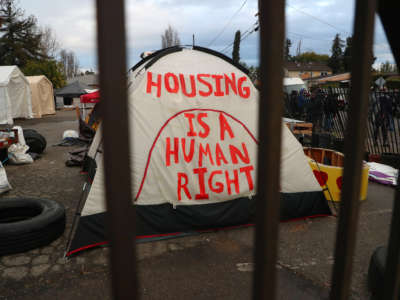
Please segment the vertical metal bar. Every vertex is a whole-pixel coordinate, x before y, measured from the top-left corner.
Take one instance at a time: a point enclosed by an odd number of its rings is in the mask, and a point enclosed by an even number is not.
[[[136,291],[135,258],[134,245],[135,229],[134,214],[131,195],[130,156],[127,100],[126,59],[124,0],[109,1],[97,0],[97,17],[98,49],[100,86],[102,98],[102,105],[101,109],[103,128],[105,180],[108,222],[108,232],[111,245],[110,258],[111,263],[112,287],[114,299],[136,299]]]
[[[369,154],[374,154],[376,153],[374,141],[373,134],[373,127],[371,130],[371,121],[373,120],[367,117],[367,139],[370,146],[369,152],[371,153]]]
[[[259,0],[260,31],[260,51],[261,89],[259,105],[259,125],[258,130],[260,142],[258,156],[257,198],[255,246],[255,270],[253,278],[254,289],[253,294],[253,299],[275,299],[276,293],[276,268],[280,199],[279,189],[280,173],[282,120],[283,104],[283,46],[285,30],[285,0]]]
[[[350,287],[353,256],[356,240],[356,234],[359,211],[359,202],[362,162],[364,154],[364,146],[366,134],[366,126],[368,106],[369,88],[371,72],[372,54],[372,47],[374,28],[374,20],[376,4],[376,0],[357,0],[356,5],[354,29],[354,41],[352,69],[352,86],[349,104],[349,115],[347,121],[347,127],[345,139],[345,154],[343,182],[339,221],[336,238],[335,255],[335,264],[333,269],[332,282],[332,287],[330,295],[330,299],[334,300],[347,299]]]
[[[395,153],[399,153],[397,133],[396,134],[395,122],[395,118],[394,111],[392,111],[390,117],[390,122],[389,127],[392,127],[391,133],[392,135],[394,144],[393,147],[392,151]],[[392,104],[395,96],[395,95],[394,91],[390,91],[392,92],[388,92],[391,100],[392,100]]]
[[[388,252],[386,262],[386,267],[384,277],[384,289],[381,291],[383,292],[380,299],[391,299],[395,300],[399,299],[400,273],[400,208],[400,184],[398,184],[396,188],[396,192],[394,201],[389,242]],[[398,182],[400,181],[400,173],[399,171]]]

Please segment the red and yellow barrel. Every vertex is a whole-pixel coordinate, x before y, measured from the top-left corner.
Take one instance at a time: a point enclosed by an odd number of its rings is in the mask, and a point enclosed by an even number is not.
[[[320,148],[304,148],[305,153],[309,159],[309,164],[318,182],[323,189],[325,197],[328,201],[332,201],[339,202],[340,198],[342,186],[342,181],[344,157],[342,153],[333,150]],[[369,166],[364,163],[363,165],[360,190],[360,200],[365,200],[367,196]]]

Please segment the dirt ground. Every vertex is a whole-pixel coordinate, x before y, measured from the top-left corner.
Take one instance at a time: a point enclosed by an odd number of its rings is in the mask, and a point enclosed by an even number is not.
[[[108,269],[108,258],[109,248],[99,248],[84,252],[68,260],[63,259],[65,246],[75,209],[81,193],[84,177],[76,167],[70,168],[65,166],[69,151],[77,147],[67,147],[53,146],[61,141],[64,130],[77,129],[78,125],[74,111],[57,111],[57,115],[35,120],[20,120],[15,123],[25,128],[34,128],[46,138],[48,146],[40,159],[29,165],[17,166],[6,165],[5,169],[13,190],[0,196],[0,198],[33,197],[52,199],[61,203],[65,206],[67,214],[67,227],[63,236],[48,246],[19,254],[0,257],[0,299],[110,299],[110,283]],[[137,245],[139,293],[142,299],[247,299],[251,297],[253,266],[252,262],[253,246],[253,228],[243,228],[142,244]],[[324,299],[328,297],[333,261],[334,242],[337,222],[335,216],[315,219],[280,223],[279,258],[277,263],[279,299]],[[351,289],[353,299],[369,299],[366,279],[370,256],[376,247],[387,243],[394,193],[394,189],[373,183],[369,183],[368,198],[361,206],[356,254],[355,254]]]

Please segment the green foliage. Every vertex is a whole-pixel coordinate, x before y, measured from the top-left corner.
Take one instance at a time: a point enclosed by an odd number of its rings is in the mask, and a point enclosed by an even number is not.
[[[342,48],[344,47],[344,41],[341,39],[339,34],[336,34],[336,35],[333,41],[331,51],[331,56],[329,59],[328,65],[332,70],[334,74],[339,73],[344,71],[343,62],[343,52]]]
[[[329,60],[329,56],[325,54],[318,54],[312,51],[308,52],[304,52],[300,54],[293,57],[292,58],[293,61],[304,63],[313,62],[327,63]]]
[[[54,90],[55,89],[63,87],[66,83],[66,79],[63,73],[63,67],[61,63],[54,60],[46,60],[40,61],[32,60],[27,62],[26,66],[22,69],[23,73],[27,76],[44,75],[52,82]]]
[[[257,82],[256,81],[256,80],[260,80],[260,76],[259,71],[260,73],[259,67],[251,66],[247,69],[249,69],[249,76],[253,83]]]
[[[234,43],[232,53],[232,58],[235,63],[239,63],[240,59],[240,49],[241,33],[239,29],[235,34]]]
[[[396,89],[400,90],[400,78],[391,78],[386,81],[386,85],[388,89]]]
[[[327,83],[323,83],[318,86],[321,88],[328,88],[330,87],[335,88],[339,88],[340,86],[340,82],[325,82]]]
[[[14,0],[0,0],[0,13],[3,17],[3,23],[0,29],[0,65],[16,65],[23,68],[29,60],[38,60],[46,58],[46,55],[42,52],[41,41],[42,36],[37,27],[37,21],[34,16],[24,17],[23,11],[15,6]]]
[[[385,62],[380,65],[380,70],[378,70],[382,73],[393,73],[398,72],[398,67],[397,69],[396,64],[393,64],[388,61]]]
[[[352,50],[353,37],[351,36],[346,39],[346,46],[343,55],[343,63],[344,71],[349,72],[351,71]]]
[[[249,70],[249,74],[248,75],[252,81],[254,83],[258,78],[259,80],[259,67],[253,66],[249,66],[243,61],[241,61],[238,63],[244,67]]]

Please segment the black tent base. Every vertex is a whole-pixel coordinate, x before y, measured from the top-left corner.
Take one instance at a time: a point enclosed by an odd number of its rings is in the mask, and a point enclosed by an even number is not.
[[[179,205],[174,208],[171,204],[149,205],[136,205],[136,238],[137,242],[144,242],[196,234],[203,232],[249,226],[253,224],[254,220],[256,196],[251,198],[240,198],[228,201],[218,203],[198,205]],[[281,193],[281,220],[283,221],[300,218],[305,218],[309,217],[331,215],[331,213],[322,191],[318,192],[286,193]],[[103,245],[108,244],[106,221],[106,212],[84,216],[80,218],[76,232],[66,256],[70,256],[83,250]]]

